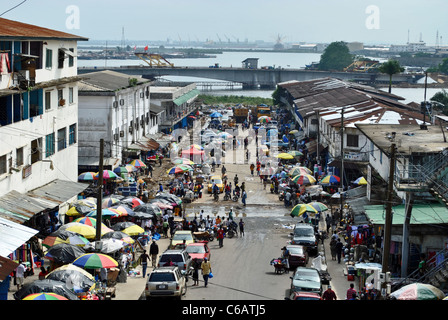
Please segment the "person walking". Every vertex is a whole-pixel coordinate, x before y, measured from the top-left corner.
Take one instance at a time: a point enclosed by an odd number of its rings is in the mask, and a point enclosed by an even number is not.
[[[335,237],[332,237],[330,243],[330,248],[332,260],[336,260],[337,253],[336,244],[337,246],[337,241]]]
[[[254,176],[254,172],[255,166],[253,162],[250,166],[251,175]]]
[[[222,227],[221,225],[217,233],[217,237],[219,244],[220,249],[222,247],[223,247],[224,231]]]
[[[193,286],[198,286],[199,284],[199,271],[200,265],[197,258],[194,258],[193,261],[193,271],[192,276],[193,282],[194,280]]]
[[[338,263],[339,265],[341,261],[341,259],[343,249],[343,245],[340,239],[338,237],[336,245],[336,251]]]
[[[15,274],[16,280],[17,290],[20,290],[21,286],[22,288],[24,284],[25,273],[27,270],[27,268],[21,260],[20,259],[19,264],[15,270]]]
[[[245,224],[241,218],[239,222],[240,235],[243,236],[244,236],[244,230]]]
[[[208,280],[212,271],[211,265],[207,258],[204,258],[203,263],[202,261],[201,266],[202,274],[204,282],[204,287],[207,287],[208,283]]]
[[[243,191],[242,196],[242,202],[245,207],[246,205],[247,194],[246,191]]]
[[[150,256],[146,253],[146,250],[144,250],[142,254],[140,256],[140,262],[142,266],[142,270],[143,278],[146,276],[146,272],[148,263],[148,260],[150,260]]]
[[[332,290],[330,285],[328,285],[327,290],[323,293],[322,298],[324,300],[337,300],[337,297],[334,291]]]
[[[155,268],[156,266],[157,256],[159,252],[159,248],[155,240],[154,239],[150,246],[150,251],[149,251],[151,258],[152,263],[152,267]]]
[[[356,290],[354,288],[354,284],[352,283],[350,283],[350,286],[348,290],[347,289],[346,300],[356,300],[357,294]]]

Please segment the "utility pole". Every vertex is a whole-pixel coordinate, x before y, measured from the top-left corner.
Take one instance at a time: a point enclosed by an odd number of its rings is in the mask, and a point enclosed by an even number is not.
[[[342,218],[343,210],[343,198],[344,178],[344,108],[343,106],[341,113],[341,125],[340,123],[341,128],[340,132],[341,132],[341,178],[340,192],[339,190],[340,196],[340,213]]]
[[[388,271],[389,267],[390,244],[391,242],[392,215],[393,188],[395,169],[395,153],[396,149],[395,144],[391,144],[390,151],[390,162],[387,200],[386,207],[386,213],[384,229],[383,251],[382,264],[382,272],[385,276]],[[387,281],[382,282],[382,288],[385,289],[387,288]],[[384,280],[388,279],[386,275]],[[383,290],[384,292],[387,290]]]
[[[96,234],[95,241],[99,241],[101,239],[102,215],[102,203],[103,181],[103,165],[104,143],[104,139],[100,139],[100,148],[99,169],[98,179],[97,200],[97,207],[96,222],[97,220],[96,227]]]

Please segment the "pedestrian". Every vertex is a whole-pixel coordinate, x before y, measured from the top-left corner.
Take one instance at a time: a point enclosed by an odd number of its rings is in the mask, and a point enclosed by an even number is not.
[[[332,290],[330,285],[328,285],[327,290],[323,293],[322,298],[324,300],[337,300],[337,297],[334,291]]]
[[[425,274],[426,270],[426,264],[425,255],[423,252],[420,256],[420,261],[418,267],[418,271],[420,276],[423,276]]]
[[[219,244],[220,249],[222,247],[223,247],[224,231],[221,225],[220,226],[220,227],[217,233],[217,237]]]
[[[150,246],[150,251],[149,251],[151,258],[152,263],[152,267],[155,268],[156,266],[157,256],[159,252],[159,248],[155,240],[154,239]]]
[[[233,210],[231,207],[229,214],[229,220],[233,221]]]
[[[146,252],[146,250],[144,250],[142,254],[140,256],[140,262],[142,266],[142,273],[144,278],[146,276],[146,272],[148,263],[148,261],[150,258],[150,257]]]
[[[27,268],[21,260],[20,259],[19,264],[15,270],[15,274],[16,280],[17,290],[20,290],[21,287],[23,287],[24,283],[25,272],[27,271]]]
[[[38,276],[39,281],[40,280],[44,280],[46,276],[48,273],[46,269],[44,268],[46,267],[41,266],[40,269],[41,270]]]
[[[107,286],[108,275],[108,271],[107,268],[101,268],[100,271],[100,277],[102,285],[105,287]]]
[[[332,259],[332,260],[336,260],[337,251],[336,247],[337,241],[335,237],[332,237],[330,243],[330,248]]]
[[[243,191],[242,196],[242,202],[245,207],[246,205],[247,194],[246,191]]]
[[[159,192],[163,192],[163,187],[161,183],[159,183]]]
[[[199,271],[200,265],[197,258],[194,258],[193,261],[193,271],[192,276],[193,282],[194,280],[193,286],[198,286],[199,282]]]
[[[250,166],[251,175],[254,176],[254,172],[255,166],[253,162]]]
[[[240,235],[243,236],[244,236],[244,230],[245,224],[241,218],[239,223]]]
[[[202,275],[204,280],[204,287],[207,287],[210,274],[212,271],[211,265],[206,256],[201,264]]]
[[[352,283],[350,283],[350,286],[348,290],[347,289],[346,300],[356,300],[357,294],[356,290],[354,288],[354,284]]]
[[[343,249],[343,245],[340,239],[338,237],[336,245],[336,252],[337,256],[338,264],[341,262],[341,258]]]
[[[332,216],[331,218],[330,214],[327,214],[326,218],[325,222],[326,220],[326,231],[328,235],[329,231],[329,230],[332,224]]]

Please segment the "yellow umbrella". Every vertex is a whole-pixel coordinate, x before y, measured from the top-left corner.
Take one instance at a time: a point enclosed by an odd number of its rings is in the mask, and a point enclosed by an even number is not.
[[[314,215],[319,212],[312,206],[308,204],[299,204],[292,208],[290,215],[293,217],[296,216],[302,216],[305,212],[309,214],[314,216]]]
[[[83,236],[88,239],[94,239],[96,235],[96,230],[94,227],[80,223],[76,222],[72,222],[61,226],[60,229],[74,232],[82,235]]]
[[[294,156],[290,154],[286,153],[281,153],[279,154],[275,157],[282,159],[294,159]]]
[[[82,214],[78,212],[76,207],[71,207],[66,213],[67,216],[81,216]]]
[[[130,236],[135,236],[140,234],[144,232],[144,229],[137,225],[134,225],[120,231],[127,234]]]
[[[357,179],[354,182],[354,184],[361,185],[367,185],[367,180],[363,177],[361,177]]]

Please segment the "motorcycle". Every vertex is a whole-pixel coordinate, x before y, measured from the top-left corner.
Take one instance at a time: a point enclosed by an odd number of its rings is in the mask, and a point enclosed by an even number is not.
[[[238,226],[236,222],[232,221],[231,222],[227,228],[226,235],[226,237],[231,238],[238,235],[237,234]]]
[[[234,193],[232,200],[235,202],[237,202],[240,196],[240,192],[238,191]]]
[[[279,200],[282,201],[283,201],[285,196],[285,192],[283,190],[279,195]]]
[[[226,192],[223,199],[226,201],[230,200],[231,198],[231,196],[229,192]]]
[[[218,201],[219,199],[219,193],[215,192],[214,195],[214,201]]]

